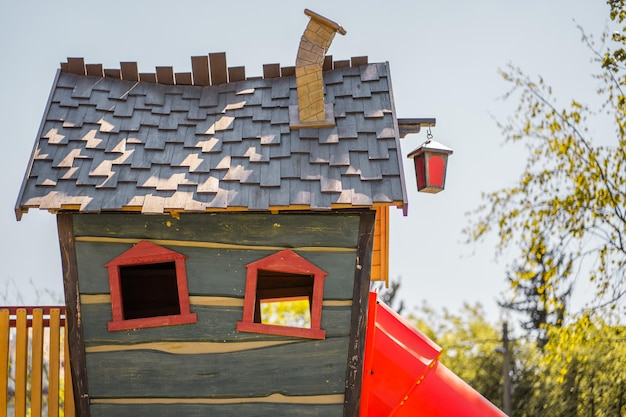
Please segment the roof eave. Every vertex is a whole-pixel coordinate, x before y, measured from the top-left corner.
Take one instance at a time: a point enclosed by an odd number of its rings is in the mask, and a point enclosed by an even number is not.
[[[402,208],[404,217],[408,215],[408,197],[405,178],[400,141],[400,132],[395,104],[395,100],[393,92],[391,72],[388,60],[387,61],[384,63],[387,67],[389,92],[394,126],[396,134],[395,136],[396,146],[398,150],[397,154],[400,180],[402,187]]]
[[[25,173],[18,196],[15,207],[15,213],[17,221],[21,220],[23,214],[28,212],[29,208],[21,205],[24,193],[32,168],[34,162],[34,158],[38,145],[39,141],[38,139],[42,136],[46,118],[50,110],[53,95],[57,85],[61,70],[57,69],[50,91],[45,108],[37,133],[37,140],[35,140],[33,148],[32,148],[29,160],[29,164]]]

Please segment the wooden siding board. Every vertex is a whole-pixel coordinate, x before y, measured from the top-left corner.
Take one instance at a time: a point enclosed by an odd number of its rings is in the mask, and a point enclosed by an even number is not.
[[[246,264],[256,261],[277,252],[279,250],[257,251],[213,250],[211,255],[205,250],[194,249],[180,252],[189,256],[187,262],[189,285],[189,290],[192,295],[208,294],[230,296],[243,296],[245,286]],[[308,251],[297,253],[329,274],[324,281],[324,299],[351,299],[352,280],[356,262],[356,253],[313,252]],[[224,277],[220,281],[214,277]],[[173,251],[178,249],[172,246]]]
[[[275,341],[279,340],[302,341],[302,339],[288,337],[242,332],[236,332],[236,322],[242,320],[243,307],[222,307],[191,304],[191,312],[196,313],[198,318],[197,324],[189,325],[158,327],[116,332],[109,332],[106,325],[111,319],[111,305],[108,303],[82,304],[84,324],[85,347],[156,342],[200,342],[233,343],[251,341]],[[351,307],[338,307],[324,306],[322,313],[322,327],[326,332],[327,338],[344,337],[349,336],[350,330]]]
[[[90,379],[90,395],[94,398],[175,397],[223,398],[245,396],[265,396],[277,393],[285,395],[306,395],[343,394],[345,386],[345,362],[348,351],[348,337],[342,337],[256,349],[254,356],[245,351],[231,353],[179,355],[150,351],[87,353],[87,369]],[[252,385],[250,381],[263,381]],[[232,372],[235,365],[238,372]],[[285,372],[290,369],[298,372]]]
[[[169,249],[189,256],[186,262],[188,273],[188,282],[190,295],[207,295],[238,297],[244,297],[246,269],[245,265],[272,254],[281,249],[268,250],[207,249],[164,245]],[[122,243],[76,242],[76,247],[81,294],[102,294],[109,293],[108,275],[105,264],[130,248],[131,244]],[[356,252],[303,251],[298,254],[328,273],[325,282],[324,299],[350,299],[352,294],[352,284],[356,263]]]
[[[93,404],[91,408],[93,417],[108,417],[112,416],[125,417],[153,417],[157,415],[161,417],[204,417],[209,416],[232,417],[250,416],[261,417],[291,416],[306,417],[339,417],[343,415],[343,406],[335,404],[280,404],[255,403],[251,404],[225,404],[221,405],[205,404],[105,404]]]
[[[267,245],[283,247],[333,247],[356,248],[359,216],[354,213],[340,213],[335,212],[328,214],[270,214],[248,213],[184,214],[178,219],[166,215],[141,217],[137,214],[102,214],[97,216],[85,215],[77,215],[75,221],[75,236],[127,237],[151,239],[167,239],[220,242],[233,244],[261,246]]]

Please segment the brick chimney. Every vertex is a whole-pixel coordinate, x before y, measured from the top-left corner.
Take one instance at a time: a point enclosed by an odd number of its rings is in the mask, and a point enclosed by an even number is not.
[[[336,33],[345,35],[346,31],[338,24],[305,8],[305,14],[311,18],[302,36],[298,51],[295,67],[298,102],[298,115],[299,123],[293,123],[302,127],[319,127],[335,125],[332,115],[327,114],[324,99],[324,89],[322,75],[322,68],[325,55]]]

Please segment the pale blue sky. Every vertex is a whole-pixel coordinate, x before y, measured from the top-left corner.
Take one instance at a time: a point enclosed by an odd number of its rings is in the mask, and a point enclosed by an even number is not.
[[[302,12],[307,7],[344,26],[348,35],[336,37],[328,53],[338,60],[366,54],[371,62],[389,61],[398,117],[435,117],[434,139],[454,149],[450,158],[446,191],[435,195],[417,194],[411,161],[404,159],[409,197],[409,215],[403,218],[401,210],[392,210],[390,277],[402,277],[402,296],[410,307],[426,299],[432,306],[457,311],[464,302],[482,302],[494,322],[500,317],[495,299],[505,288],[504,274],[507,257],[495,262],[493,242],[475,246],[463,245],[461,231],[467,224],[466,213],[479,206],[481,193],[513,183],[524,166],[523,147],[505,144],[492,116],[502,119],[512,112],[515,104],[498,100],[508,88],[496,71],[511,61],[533,75],[542,74],[563,99],[593,100],[595,85],[589,76],[594,70],[576,25],[581,24],[588,32],[599,34],[608,22],[608,6],[601,0],[546,0],[406,1],[248,1],[226,2],[190,1],[111,1],[99,3],[84,1],[9,2],[0,15],[0,121],[4,151],[0,153],[0,171],[4,193],[0,206],[4,237],[0,242],[0,297],[7,290],[12,297],[18,286],[23,299],[11,298],[10,303],[52,302],[47,296],[37,301],[30,280],[39,288],[62,294],[62,278],[54,215],[32,210],[18,224],[13,209],[56,70],[67,57],[85,57],[87,63],[102,63],[107,68],[119,68],[120,61],[137,61],[141,72],[153,72],[155,66],[173,66],[176,72],[191,70],[190,56],[226,51],[228,66],[246,66],[246,75],[261,75],[263,63],[294,65],[299,40],[309,19]],[[425,132],[402,139],[402,151],[405,156],[426,139]]]

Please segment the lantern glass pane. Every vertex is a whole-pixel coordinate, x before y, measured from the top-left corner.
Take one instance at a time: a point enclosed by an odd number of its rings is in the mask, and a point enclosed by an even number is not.
[[[438,187],[442,187],[443,189],[444,184],[445,162],[439,155],[433,155],[429,158],[428,169],[429,186]]]

